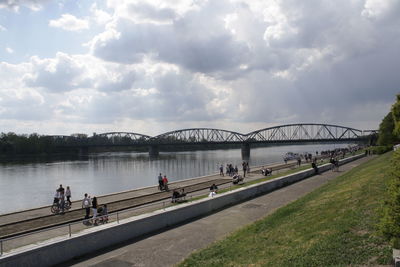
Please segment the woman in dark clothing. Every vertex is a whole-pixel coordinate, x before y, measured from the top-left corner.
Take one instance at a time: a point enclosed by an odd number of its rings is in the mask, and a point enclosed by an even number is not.
[[[94,224],[97,224],[97,218],[96,220],[97,214],[97,210],[98,206],[97,199],[96,197],[93,197],[92,202],[92,207],[93,215],[92,219],[94,222]]]

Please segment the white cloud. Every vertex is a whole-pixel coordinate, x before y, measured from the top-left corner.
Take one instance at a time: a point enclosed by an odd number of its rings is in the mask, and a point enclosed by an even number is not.
[[[0,25],[0,32],[8,30],[4,27],[4,26]]]
[[[44,4],[50,1],[48,0],[3,0],[1,1],[0,2],[0,8],[7,8],[11,10],[18,12],[21,6],[26,7],[34,11],[38,11],[42,9]]]
[[[88,78],[80,76],[84,70],[84,66],[78,61],[75,58],[63,53],[57,53],[56,58],[52,59],[41,59],[37,57],[31,57],[32,72],[28,74],[24,77],[24,81],[28,86],[44,88],[52,92],[61,92],[73,90],[73,89],[85,86]]]
[[[102,25],[106,24],[107,23],[112,20],[112,16],[108,13],[98,8],[96,3],[94,3],[90,8],[90,10],[92,14],[92,18],[97,24]]]
[[[89,29],[89,24],[87,20],[81,19],[76,18],[74,15],[68,14],[64,14],[57,20],[50,20],[49,22],[49,26],[63,29],[69,31],[80,31],[82,30]]]
[[[5,48],[5,49],[7,53],[12,54],[14,53],[14,50],[12,48],[8,47]]]
[[[388,0],[384,1],[376,0],[366,0],[365,5],[364,3],[364,8],[361,13],[364,16],[370,18],[377,18],[377,17],[385,15],[386,13],[390,11],[391,7],[396,4],[397,0]]]

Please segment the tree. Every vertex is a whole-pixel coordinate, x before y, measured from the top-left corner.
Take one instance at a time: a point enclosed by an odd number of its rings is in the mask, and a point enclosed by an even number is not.
[[[400,94],[398,95],[397,96],[397,100],[393,105],[391,110],[394,123],[394,129],[393,133],[400,139]]]
[[[394,122],[392,112],[389,112],[382,121],[379,127],[378,145],[382,146],[386,146],[393,145],[396,139],[397,139],[393,132],[394,132],[395,125]]]
[[[400,249],[400,150],[396,150],[393,154],[391,161],[391,166],[388,172],[390,179],[387,189],[383,210],[383,215],[381,219],[380,228],[381,231],[386,238],[391,241],[392,246],[397,249]],[[392,144],[395,142],[400,140],[400,95],[397,95],[397,100],[393,105],[390,112],[383,120],[380,126],[379,139],[382,143],[389,142],[393,140]]]

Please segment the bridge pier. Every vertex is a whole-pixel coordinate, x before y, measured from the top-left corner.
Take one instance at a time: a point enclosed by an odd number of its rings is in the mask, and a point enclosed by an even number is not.
[[[242,143],[241,150],[242,159],[244,160],[248,160],[250,157],[250,144],[248,143]]]
[[[158,145],[150,145],[149,148],[149,156],[152,157],[157,157],[159,154],[159,149]]]

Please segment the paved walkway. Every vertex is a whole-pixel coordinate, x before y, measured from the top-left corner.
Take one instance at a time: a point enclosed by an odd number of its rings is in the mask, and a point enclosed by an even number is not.
[[[22,211],[0,215],[0,226],[16,222],[20,222],[25,220],[43,217],[51,215],[50,206],[46,206]],[[124,200],[131,198],[153,194],[159,192],[158,186],[151,186],[147,187],[135,189],[99,196],[97,196],[98,202],[99,204],[107,203]],[[169,188],[171,189],[192,186],[201,183],[211,181],[222,178],[225,178],[230,181],[231,177],[228,176],[222,177],[217,174],[189,179],[184,180],[176,181],[169,183]],[[261,178],[258,171],[260,168],[254,166],[253,171],[257,170],[257,172],[254,172],[246,177],[247,181]],[[78,210],[82,209],[81,205],[83,199],[78,199],[80,200],[73,201],[70,211]],[[273,163],[275,164],[265,165],[269,168],[280,166],[284,166],[286,164],[278,163]]]
[[[95,266],[99,267],[132,266],[172,266],[178,263],[188,256],[194,251],[201,249],[213,242],[221,239],[235,230],[264,217],[279,208],[305,195],[331,180],[345,173],[354,167],[370,160],[373,157],[365,157],[349,163],[340,167],[340,172],[335,172],[327,171],[320,175],[314,176],[294,184],[270,193],[228,208],[216,213],[177,227],[149,236],[101,251],[95,255],[91,255],[65,264],[65,266]]]

